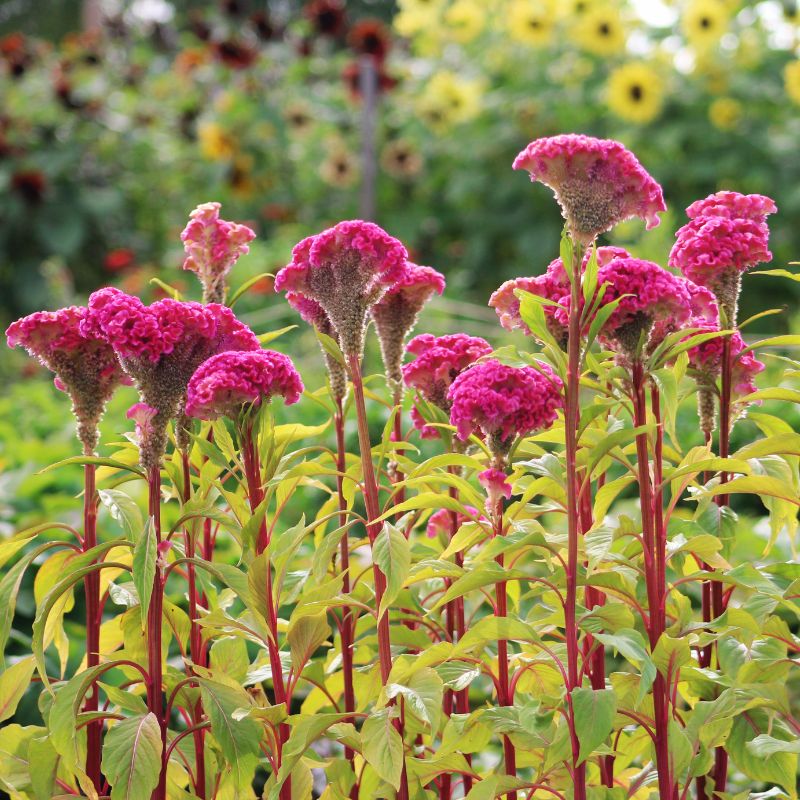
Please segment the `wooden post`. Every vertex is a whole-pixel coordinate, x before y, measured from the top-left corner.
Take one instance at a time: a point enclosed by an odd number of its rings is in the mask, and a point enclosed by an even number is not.
[[[378,95],[378,72],[374,58],[368,55],[362,55],[359,61],[359,86],[362,104],[361,132],[362,136],[361,149],[362,175],[360,197],[360,215],[363,220],[374,221],[376,214],[376,191],[377,169],[376,138],[376,126]]]

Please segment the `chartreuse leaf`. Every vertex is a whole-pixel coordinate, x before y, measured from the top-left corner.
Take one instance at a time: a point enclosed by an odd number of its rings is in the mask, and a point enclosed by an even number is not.
[[[581,763],[588,759],[597,747],[606,740],[611,732],[616,708],[616,698],[613,689],[596,690],[588,688],[574,688],[571,693],[571,699],[575,728],[580,744],[580,752],[579,759]]]
[[[601,633],[593,633],[594,638],[606,646],[616,649],[623,657],[640,670],[641,676],[638,703],[642,700],[654,681],[657,673],[656,667],[648,653],[644,639],[640,633],[633,629],[622,629],[613,634]]]
[[[411,552],[409,542],[397,528],[387,522],[373,543],[373,557],[386,579],[386,589],[378,611],[378,618],[380,619],[398,595],[409,574],[411,563]]]
[[[30,770],[30,776],[31,786],[36,800],[50,800],[54,795],[54,787],[58,769],[59,757],[52,744],[49,735],[31,738],[28,749],[29,762],[36,767]]]
[[[146,624],[156,571],[157,551],[157,536],[152,516],[148,521],[135,544],[133,554],[132,570],[133,582],[139,596],[142,627]]]
[[[397,790],[400,788],[404,754],[402,740],[393,723],[392,714],[393,709],[387,708],[374,712],[366,719],[362,728],[363,756],[381,778]]]
[[[296,674],[300,673],[318,648],[325,643],[331,632],[325,610],[317,614],[296,616],[291,620],[287,633],[287,637],[290,649],[292,664]]]
[[[115,489],[100,489],[98,493],[100,500],[109,511],[111,515],[122,527],[128,537],[135,540],[144,526],[142,515],[138,505],[132,497],[123,491]]]
[[[77,464],[83,465],[90,464],[97,466],[103,466],[118,470],[130,472],[141,477],[145,477],[144,471],[138,466],[126,463],[109,458],[105,458],[89,456],[74,456],[51,464],[41,470],[38,474],[43,474],[49,472],[62,466]]]
[[[425,723],[431,726],[433,732],[437,732],[442,705],[443,681],[437,671],[429,667],[425,667],[413,673],[405,685],[396,683],[387,685],[386,690],[387,697],[391,699],[399,695],[406,700],[406,711],[410,710]]]
[[[129,718],[117,723],[109,730],[104,739],[102,758],[102,770],[111,786],[111,800],[140,800],[149,796],[158,784],[161,766],[162,746],[160,727],[156,715],[151,712],[144,715]]]
[[[13,716],[19,703],[29,686],[35,667],[35,660],[32,655],[24,658],[7,668],[0,676],[0,723]]]
[[[688,641],[684,638],[673,638],[663,633],[657,643],[652,655],[652,660],[659,672],[669,681],[675,680],[679,669],[691,662],[691,653]]]

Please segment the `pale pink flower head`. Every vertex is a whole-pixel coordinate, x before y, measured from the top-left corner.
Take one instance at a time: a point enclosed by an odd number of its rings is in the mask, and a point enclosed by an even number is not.
[[[406,266],[406,270],[401,276],[372,308],[372,317],[375,324],[387,377],[391,381],[396,394],[402,391],[402,370],[403,352],[406,338],[414,328],[421,310],[434,294],[442,295],[445,287],[445,278],[441,273],[427,266],[418,266],[409,262]]]
[[[478,476],[478,480],[486,492],[487,498],[485,506],[487,513],[491,515],[495,514],[499,504],[504,500],[510,500],[513,488],[507,479],[506,473],[502,470],[495,468],[490,468],[481,472]]]
[[[539,361],[538,367],[511,367],[491,358],[474,365],[463,372],[455,380],[447,393],[451,404],[450,421],[457,431],[458,438],[464,442],[473,434],[484,438],[494,454],[504,455],[517,435],[521,436],[549,427],[557,418],[557,410],[563,406],[562,383],[549,366]]]
[[[248,352],[224,352],[213,356],[199,366],[189,381],[186,406],[187,415],[202,419],[212,420],[222,416],[227,416],[235,420],[245,407],[267,402],[275,395],[282,396],[288,406],[299,400],[304,387],[301,379],[291,360],[286,356],[270,349]]]
[[[437,337],[430,334],[421,334],[410,341],[407,346],[407,352],[417,356],[415,360],[402,367],[403,380],[408,387],[416,389],[425,400],[448,414],[450,410],[450,402],[447,395],[451,384],[460,373],[480,358],[492,352],[492,348],[486,340],[460,333]],[[422,438],[435,438],[439,436],[437,429],[426,424],[416,408],[412,412],[412,419],[416,428],[420,431]]]
[[[152,435],[153,429],[153,420],[158,413],[157,409],[144,403],[140,402],[131,406],[125,416],[135,422],[135,433],[137,441],[140,445]]]
[[[77,434],[86,455],[94,452],[98,439],[98,425],[108,401],[118,385],[131,382],[122,369],[114,351],[102,338],[81,334],[81,325],[87,314],[87,308],[73,306],[50,312],[37,312],[13,322],[6,331],[8,347],[23,346],[29,354],[54,373],[56,387],[70,396],[77,423]]]
[[[645,170],[634,155],[619,142],[576,134],[564,134],[532,141],[515,159],[513,168],[528,170],[532,180],[541,182],[553,189],[573,237],[587,245],[597,236],[623,221],[633,217],[645,219],[648,230],[659,224],[658,213],[666,210],[661,187]]]
[[[448,541],[464,523],[479,520],[486,521],[482,513],[472,506],[467,505],[465,508],[468,514],[463,514],[457,511],[455,514],[447,509],[442,509],[432,514],[428,521],[426,529],[426,533],[429,538],[436,538],[442,535]],[[453,518],[455,515],[455,529],[453,529]]]
[[[372,307],[405,272],[408,255],[404,246],[375,224],[358,220],[341,222],[317,235],[302,240],[293,249],[291,262],[277,273],[275,284],[276,291],[298,292],[320,304],[324,309],[337,333],[343,351],[349,356],[361,357],[368,314]]]
[[[103,288],[89,298],[89,311],[81,325],[82,333],[103,339],[114,349],[125,372],[136,381],[143,403],[158,410],[151,429],[140,450],[141,463],[147,470],[157,466],[166,448],[166,429],[170,419],[176,418],[181,413],[189,380],[197,367],[212,355],[229,350],[260,350],[260,345],[251,330],[237,319],[229,308],[213,303],[207,305],[164,299],[146,307],[139,299],[112,288]]]
[[[210,202],[198,206],[190,214],[190,219],[181,236],[186,254],[183,269],[195,272],[203,285],[205,302],[222,302],[225,294],[227,275],[241,255],[249,253],[249,244],[256,236],[253,230],[244,225],[220,219],[220,202]]]
[[[767,196],[756,194],[745,195],[732,191],[720,191],[693,203],[686,209],[687,216],[691,219],[707,216],[748,219],[757,222],[766,222],[766,216],[777,212],[777,207],[774,201]]]

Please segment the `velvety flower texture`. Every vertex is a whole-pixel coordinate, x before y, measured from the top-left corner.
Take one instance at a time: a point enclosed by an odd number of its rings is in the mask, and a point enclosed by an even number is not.
[[[237,320],[229,308],[214,303],[208,305],[165,299],[146,306],[137,298],[113,288],[104,288],[92,294],[89,300],[89,311],[81,325],[81,333],[104,339],[114,350],[125,372],[136,381],[143,403],[158,410],[140,452],[142,466],[148,469],[157,466],[166,448],[166,430],[169,420],[180,414],[189,380],[197,367],[208,358],[217,353],[229,350],[260,350],[258,340],[249,328]]]
[[[645,219],[648,230],[659,224],[658,213],[666,210],[661,187],[646,171],[633,154],[619,142],[576,134],[563,134],[532,141],[515,159],[513,169],[527,169],[532,180],[542,182],[553,190],[573,236],[585,244],[620,222],[633,217]]]
[[[86,455],[93,453],[99,439],[97,427],[108,401],[119,384],[131,382],[123,371],[112,348],[102,339],[93,335],[83,336],[80,327],[87,314],[87,308],[73,306],[54,311],[37,312],[12,323],[6,331],[8,347],[22,346],[33,357],[55,374],[55,386],[70,395],[77,424],[77,434]]]
[[[448,398],[451,402],[450,421],[456,427],[458,438],[464,441],[472,434],[484,437],[493,452],[503,454],[516,435],[524,435],[550,426],[556,418],[558,409],[563,405],[562,382],[545,363],[540,363],[538,369],[530,366],[512,367],[490,358],[472,366],[457,377],[448,391]]]
[[[479,337],[472,337],[465,334],[453,334],[435,338],[432,334],[422,334],[409,341],[406,351],[418,357],[402,367],[403,379],[407,386],[416,389],[425,400],[449,414],[450,406],[448,391],[455,378],[465,369],[478,359],[492,352],[492,348],[487,341]],[[423,438],[437,438],[439,434],[436,428],[427,425],[417,410],[412,409],[412,419]]]
[[[189,416],[210,420],[223,415],[235,419],[244,406],[267,401],[276,395],[282,396],[288,406],[298,401],[304,388],[300,376],[289,357],[274,351],[262,350],[250,352],[225,352],[213,356],[199,366],[189,381],[186,406],[186,412]]]
[[[372,307],[372,314],[380,344],[384,364],[388,379],[394,384],[395,394],[402,390],[402,365],[405,340],[416,324],[418,316],[425,304],[435,294],[441,295],[445,287],[445,277],[433,268],[407,263],[405,273],[388,289],[379,302]]]
[[[777,212],[777,207],[774,201],[767,196],[756,194],[746,195],[731,191],[720,191],[693,203],[685,210],[687,215],[691,220],[704,216],[710,216],[747,219],[758,222],[766,222],[766,216]]]
[[[520,301],[514,292],[519,289],[557,303],[569,297],[570,287],[569,280],[561,258],[557,258],[549,264],[544,274],[534,277],[522,277],[506,281],[492,294],[488,305],[495,309],[502,327],[509,331],[519,329],[529,336],[530,331],[520,316]],[[550,333],[560,342],[566,341],[567,327],[557,316],[558,307],[551,305],[543,305],[543,310]],[[598,265],[603,266],[618,257],[629,257],[629,253],[621,247],[605,246],[597,248]],[[581,267],[585,268],[591,256],[591,250],[587,250]]]
[[[198,206],[190,214],[190,219],[181,236],[186,254],[183,269],[195,272],[203,285],[205,302],[222,302],[224,298],[226,277],[240,256],[249,252],[249,244],[256,236],[255,232],[247,226],[219,219],[220,203],[210,202]]]
[[[473,507],[468,505],[464,507],[469,514],[456,513],[456,530],[452,530],[452,513],[447,509],[442,509],[432,514],[428,521],[426,529],[426,533],[429,538],[435,538],[441,534],[449,539],[464,523],[471,521],[481,520],[485,521],[483,514]]]
[[[347,356],[360,357],[363,347],[367,316],[372,306],[381,299],[386,290],[402,277],[405,271],[408,255],[403,245],[375,224],[358,220],[341,222],[317,235],[302,240],[293,249],[291,262],[277,273],[275,284],[276,291],[298,292],[322,305],[338,335],[341,346]]]

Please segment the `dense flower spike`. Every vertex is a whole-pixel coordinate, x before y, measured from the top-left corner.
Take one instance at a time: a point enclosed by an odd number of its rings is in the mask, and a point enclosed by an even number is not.
[[[231,310],[218,304],[203,304],[165,299],[146,307],[139,299],[112,288],[103,288],[89,298],[89,310],[81,325],[81,333],[104,339],[114,349],[125,372],[136,381],[143,402],[158,410],[140,450],[142,464],[146,469],[157,465],[166,447],[166,428],[169,421],[180,413],[189,380],[197,367],[208,358],[217,353],[229,350],[260,350],[259,342],[251,330],[236,319]]]
[[[186,406],[186,412],[189,416],[210,420],[224,415],[235,419],[243,407],[252,404],[258,404],[276,395],[282,396],[288,406],[298,401],[304,388],[299,374],[288,357],[275,351],[262,350],[249,352],[224,352],[213,356],[199,366],[189,381]]]
[[[658,213],[666,210],[661,187],[646,171],[633,154],[618,142],[576,134],[565,134],[533,141],[514,159],[513,168],[528,170],[532,180],[542,182],[553,190],[573,236],[585,244],[620,222],[633,217],[639,217],[645,220],[648,229],[659,224]]]
[[[362,352],[368,311],[406,271],[407,253],[403,245],[375,224],[358,220],[341,222],[317,235],[303,239],[292,251],[292,261],[276,275],[275,291],[298,292],[320,304],[327,314],[338,335],[341,346],[347,356],[360,357]]]
[[[249,244],[256,236],[255,232],[247,226],[223,220],[219,217],[220,203],[210,202],[198,206],[191,212],[189,221],[181,236],[186,254],[183,269],[195,272],[203,285],[205,302],[221,303],[224,299],[227,275],[240,256],[249,252]]]
[[[563,406],[562,383],[548,365],[540,362],[538,367],[511,367],[492,358],[472,366],[457,377],[448,391],[448,398],[451,403],[450,420],[457,430],[458,436],[463,442],[472,434],[484,437],[494,452],[500,454],[506,452],[514,437],[547,427],[555,421],[558,409]]]
[[[395,394],[400,391],[402,384],[402,365],[405,340],[416,324],[418,316],[425,304],[435,294],[442,294],[445,287],[445,280],[443,275],[432,268],[408,263],[405,272],[372,309],[372,317],[375,323],[387,376],[394,385]]]
[[[693,203],[685,211],[690,220],[705,216],[748,219],[757,222],[766,222],[766,216],[777,212],[777,207],[774,201],[767,196],[756,194],[745,195],[731,191],[720,191]]]
[[[94,452],[98,438],[97,427],[108,401],[119,383],[131,383],[122,369],[112,348],[100,337],[91,334],[84,336],[79,329],[87,314],[87,308],[73,306],[50,312],[37,312],[12,323],[6,331],[8,347],[23,346],[29,354],[54,373],[56,387],[70,395],[77,424],[77,434],[86,455]]]

